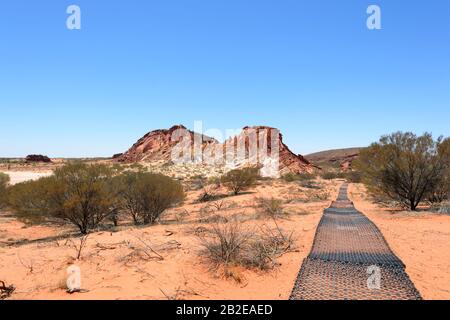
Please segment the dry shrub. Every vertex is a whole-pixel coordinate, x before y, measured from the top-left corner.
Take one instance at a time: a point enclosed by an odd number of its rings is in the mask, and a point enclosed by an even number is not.
[[[186,297],[193,296],[200,296],[199,294],[194,291],[190,289],[181,289],[181,287],[179,287],[171,294],[166,293],[163,289],[159,289],[160,291],[168,301],[182,301],[186,300]]]
[[[350,171],[346,173],[345,172],[345,177],[348,182],[355,183],[361,183],[362,181],[362,173],[358,171]]]
[[[446,203],[448,204],[442,204],[438,210],[438,213],[442,214],[446,214],[450,215],[450,203]]]
[[[241,252],[251,236],[252,234],[242,229],[242,227],[236,221],[228,224],[215,224],[210,231],[212,238],[208,239],[205,237],[200,238],[202,244],[205,250],[204,252],[209,260],[215,265],[236,263],[240,260]]]
[[[199,209],[199,217],[198,221],[202,223],[205,220],[213,214],[213,208],[207,204]]]
[[[257,198],[256,200],[259,207],[263,210],[264,214],[265,214],[271,217],[276,217],[285,214],[283,206],[283,200],[274,198],[273,197],[271,198]]]
[[[209,224],[212,223],[228,223],[229,220],[225,217],[219,214],[213,214],[215,215],[208,216],[203,218],[198,221],[201,223]]]
[[[323,190],[319,190],[321,191],[306,191],[304,197],[296,199],[295,202],[302,203],[308,203],[315,202],[328,201],[331,197],[331,195],[329,191]]]
[[[130,251],[127,255],[119,258],[119,261],[124,263],[126,265],[137,262],[146,261],[146,262],[151,261],[163,261],[164,257],[158,252],[150,242],[150,241],[139,236],[135,236],[135,242],[130,241],[126,241],[125,244]]]
[[[313,189],[321,190],[320,189],[322,188],[321,184],[315,181],[311,180],[307,180],[305,181],[300,181],[299,184],[302,188]]]
[[[71,247],[73,248],[75,252],[75,256],[73,257],[77,260],[80,260],[82,256],[83,251],[87,244],[87,241],[89,237],[89,235],[84,235],[77,240],[79,241],[75,241],[71,239],[70,240],[69,242]]]
[[[200,183],[200,188],[202,191],[197,201],[201,203],[203,202],[207,202],[214,201],[219,197],[217,193],[221,186],[221,183],[220,178],[213,178],[205,179],[203,176],[202,179]]]
[[[15,290],[15,288],[13,285],[7,286],[4,281],[0,281],[0,300],[3,300],[8,298],[12,295]]]
[[[319,192],[313,193],[312,198],[313,196],[313,200],[318,201],[325,201],[329,200],[331,196],[329,192],[327,191],[323,191]]]
[[[247,267],[251,267],[263,270],[268,270],[272,268],[276,265],[276,259],[285,253],[290,252],[293,248],[293,233],[286,235],[278,226],[273,229],[266,225],[260,228],[258,233],[256,233],[254,237],[250,238],[249,244],[249,248],[243,252],[243,265]]]
[[[261,270],[267,270],[273,268],[276,264],[277,258],[293,249],[293,243],[292,234],[286,236],[282,230],[278,228],[272,229],[267,226],[261,227],[258,231],[245,229],[237,222],[231,222],[231,223],[219,225],[219,224],[214,225],[207,235],[200,236],[200,241],[203,248],[200,252],[202,256],[207,258],[214,270],[223,269],[225,277],[229,278],[227,271],[232,270],[236,267],[243,267],[247,269],[255,268]]]
[[[183,223],[188,216],[190,215],[188,211],[186,209],[182,211],[178,211],[174,213],[174,218],[177,223]]]
[[[326,171],[321,174],[321,177],[326,180],[330,180],[337,179],[342,177],[342,175],[337,172],[331,171]]]
[[[307,173],[296,174],[292,173],[290,173],[283,175],[281,178],[287,182],[302,181],[308,181],[313,180],[317,177],[316,176],[315,174]]]
[[[212,203],[211,202],[211,206],[215,208],[217,212],[223,211],[221,210],[226,209],[227,205],[227,203],[223,200],[219,200],[217,201],[216,201]]]
[[[218,189],[217,185],[206,185],[202,187],[202,192],[198,200],[198,202],[202,203],[205,202],[213,201],[217,199],[217,189]]]

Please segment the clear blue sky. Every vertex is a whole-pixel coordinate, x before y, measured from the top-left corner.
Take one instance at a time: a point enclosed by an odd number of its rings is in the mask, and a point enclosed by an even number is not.
[[[383,134],[399,130],[450,135],[450,0],[409,1],[319,0],[108,0],[37,1],[4,0],[0,9],[0,157],[21,156],[33,153],[70,157],[85,156],[105,156],[124,151],[146,132],[180,123],[192,128],[194,120],[203,120],[205,128],[227,129],[262,124],[279,127],[293,151],[304,154],[325,149],[367,145]],[[66,7],[71,4],[80,5],[82,12],[82,30],[70,32],[66,27]],[[369,31],[366,27],[366,10],[369,4],[378,4],[382,10],[382,31]]]

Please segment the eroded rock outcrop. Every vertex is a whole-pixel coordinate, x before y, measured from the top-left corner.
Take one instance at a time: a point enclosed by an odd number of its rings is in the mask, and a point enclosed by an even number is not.
[[[294,154],[283,141],[283,137],[279,130],[275,128],[264,126],[246,127],[242,129],[241,133],[227,140],[222,144],[213,138],[188,130],[182,124],[166,130],[158,130],[150,132],[140,139],[126,152],[115,157],[115,161],[130,163],[143,161],[147,162],[164,160],[175,162],[172,156],[180,154],[179,150],[180,142],[184,142],[184,154],[189,154],[181,159],[198,163],[214,165],[221,165],[231,168],[237,168],[247,166],[259,166],[264,176],[282,175],[288,173],[298,173],[311,172],[318,168],[312,164],[302,156]],[[187,139],[180,139],[177,131],[187,133]]]
[[[236,167],[251,165],[256,165],[262,167],[262,170],[267,170],[266,175],[271,176],[277,175],[271,170],[278,170],[279,175],[290,173],[300,174],[299,173],[311,172],[319,168],[314,166],[307,160],[303,156],[294,154],[283,141],[283,136],[279,130],[275,128],[266,126],[255,126],[253,127],[245,127],[239,135],[230,139],[225,142],[225,147],[231,145],[235,146],[231,151],[235,153]],[[239,144],[245,145],[245,157],[237,155]],[[230,153],[230,148],[228,147],[225,152]],[[259,151],[254,152],[255,148]],[[253,144],[250,142],[253,138]]]
[[[193,145],[194,139],[201,139],[203,147],[203,149],[206,145],[218,143],[218,141],[214,139],[194,132],[186,129],[187,128],[181,125],[176,125],[167,130],[165,129],[156,130],[148,133],[140,139],[126,152],[120,155],[116,155],[115,161],[124,162],[156,161],[163,160],[170,161],[172,158],[172,154],[173,148],[179,144],[180,139],[176,138],[176,131],[185,132],[189,134]]]

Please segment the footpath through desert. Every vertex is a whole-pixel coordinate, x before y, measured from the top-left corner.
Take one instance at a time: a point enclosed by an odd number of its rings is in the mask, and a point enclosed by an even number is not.
[[[311,253],[305,260],[303,264],[293,291],[291,295],[291,300],[420,300],[421,296],[407,275],[404,264],[391,250],[379,229],[367,217],[357,210],[347,196],[347,183],[341,187],[338,199],[326,210],[319,224]]]

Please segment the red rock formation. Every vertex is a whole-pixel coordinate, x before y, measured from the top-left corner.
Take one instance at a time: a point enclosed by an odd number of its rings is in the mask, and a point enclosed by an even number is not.
[[[177,139],[173,139],[173,133],[178,129],[182,129],[190,135],[191,140],[191,148],[194,148],[194,139],[204,138],[201,144],[202,151],[208,150],[213,155],[223,152],[218,163],[239,167],[253,165],[264,167],[278,165],[279,174],[311,172],[318,168],[312,164],[302,156],[294,154],[283,142],[283,137],[278,129],[264,126],[248,127],[243,128],[242,132],[238,136],[228,139],[223,145],[212,138],[187,130],[184,126],[179,125],[173,127],[168,130],[159,130],[153,131],[147,134],[136,143],[124,154],[115,156],[114,161],[125,162],[154,161],[161,160],[170,161],[174,148],[180,141]],[[238,146],[245,145],[245,154],[238,156]],[[279,162],[275,162],[277,150],[279,154]],[[278,144],[273,145],[272,140]],[[232,159],[232,164],[227,160]],[[261,147],[261,143],[266,144]],[[250,139],[253,139],[250,144]]]
[[[140,139],[126,152],[121,155],[116,155],[115,161],[126,162],[152,161],[163,160],[170,161],[173,149],[180,141],[173,139],[173,135],[176,130],[182,130],[186,132],[191,136],[192,144],[195,136],[198,137],[198,134],[188,130],[183,125],[177,125],[167,130],[163,129],[150,132]],[[203,147],[209,144],[218,143],[215,139],[203,135]]]
[[[265,166],[265,161],[260,154],[256,155],[256,159],[250,155],[252,147],[250,146],[249,139],[253,136],[256,141],[256,146],[252,148],[260,148],[262,143],[266,144],[267,151],[266,153],[268,158],[275,157],[277,151],[279,155],[279,174],[293,173],[298,174],[300,173],[311,172],[319,168],[314,166],[307,160],[303,156],[294,154],[283,141],[283,137],[279,130],[275,128],[266,126],[257,126],[253,127],[247,127],[243,128],[242,133],[236,137],[231,138],[225,143],[225,147],[230,144],[235,146],[237,150],[238,141],[245,141],[245,155],[246,159],[242,162],[242,158],[237,165],[242,165],[255,164],[259,166]],[[274,145],[275,142],[279,145]],[[228,149],[227,152],[231,152]]]
[[[346,172],[351,171],[352,169],[353,163],[359,156],[359,154],[354,154],[348,156],[343,159],[340,160],[340,167],[341,171]]]

